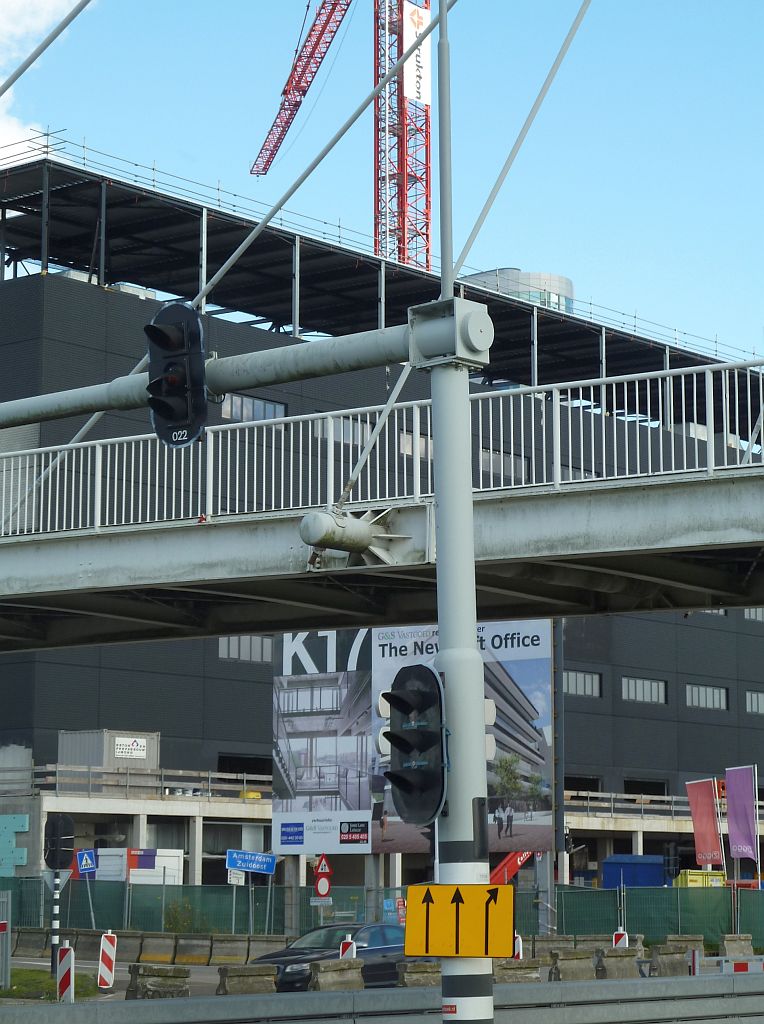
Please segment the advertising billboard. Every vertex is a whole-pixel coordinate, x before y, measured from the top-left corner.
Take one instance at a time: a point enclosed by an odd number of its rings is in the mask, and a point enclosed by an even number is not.
[[[389,784],[383,774],[390,764],[377,750],[376,737],[386,724],[379,714],[379,696],[389,688],[397,671],[408,664],[432,663],[438,648],[437,626],[422,626],[285,634],[275,642],[273,778],[273,851],[280,854],[426,852],[429,847],[428,830],[401,822],[396,816]],[[551,622],[547,620],[480,622],[476,639],[484,661],[485,695],[496,704],[496,723],[486,730],[495,736],[497,755],[488,765],[489,795],[489,840],[491,852],[509,853],[514,850],[548,850],[553,847],[552,656]]]

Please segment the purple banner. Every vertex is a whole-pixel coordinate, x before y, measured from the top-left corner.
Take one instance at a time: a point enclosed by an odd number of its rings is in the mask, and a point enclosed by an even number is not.
[[[754,765],[726,769],[725,775],[730,851],[732,858],[750,858],[758,863],[758,846],[756,804],[756,770]]]

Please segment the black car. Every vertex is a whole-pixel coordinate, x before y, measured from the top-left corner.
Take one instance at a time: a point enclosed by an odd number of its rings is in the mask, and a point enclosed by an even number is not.
[[[373,924],[352,923],[322,926],[305,934],[284,948],[258,957],[256,962],[276,964],[276,988],[279,992],[306,991],[311,977],[310,964],[318,960],[339,958],[340,942],[349,934],[356,944],[356,955],[362,962],[362,974],[365,987],[387,987],[397,985],[397,963],[404,960],[404,929],[403,925],[382,923]]]

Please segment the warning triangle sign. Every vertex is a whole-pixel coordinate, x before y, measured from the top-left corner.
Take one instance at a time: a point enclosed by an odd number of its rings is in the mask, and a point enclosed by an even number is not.
[[[333,874],[333,870],[330,866],[325,854],[319,855],[319,857],[315,867],[314,868],[314,874],[319,875],[329,875]]]

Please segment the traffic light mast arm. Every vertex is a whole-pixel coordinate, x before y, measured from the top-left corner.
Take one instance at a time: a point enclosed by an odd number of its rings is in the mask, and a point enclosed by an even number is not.
[[[484,305],[457,299],[447,316],[442,303],[429,303],[413,309],[411,323],[313,342],[309,345],[294,345],[207,361],[206,382],[209,393],[218,394],[407,361],[413,355],[421,363],[423,347],[434,360],[440,352],[444,357],[465,346],[464,338],[473,338],[477,331],[492,337],[492,327]],[[111,409],[136,409],[148,405],[149,373],[133,373],[106,383],[0,403],[0,428],[38,422]],[[428,319],[423,313],[430,307],[437,308],[438,315]]]

